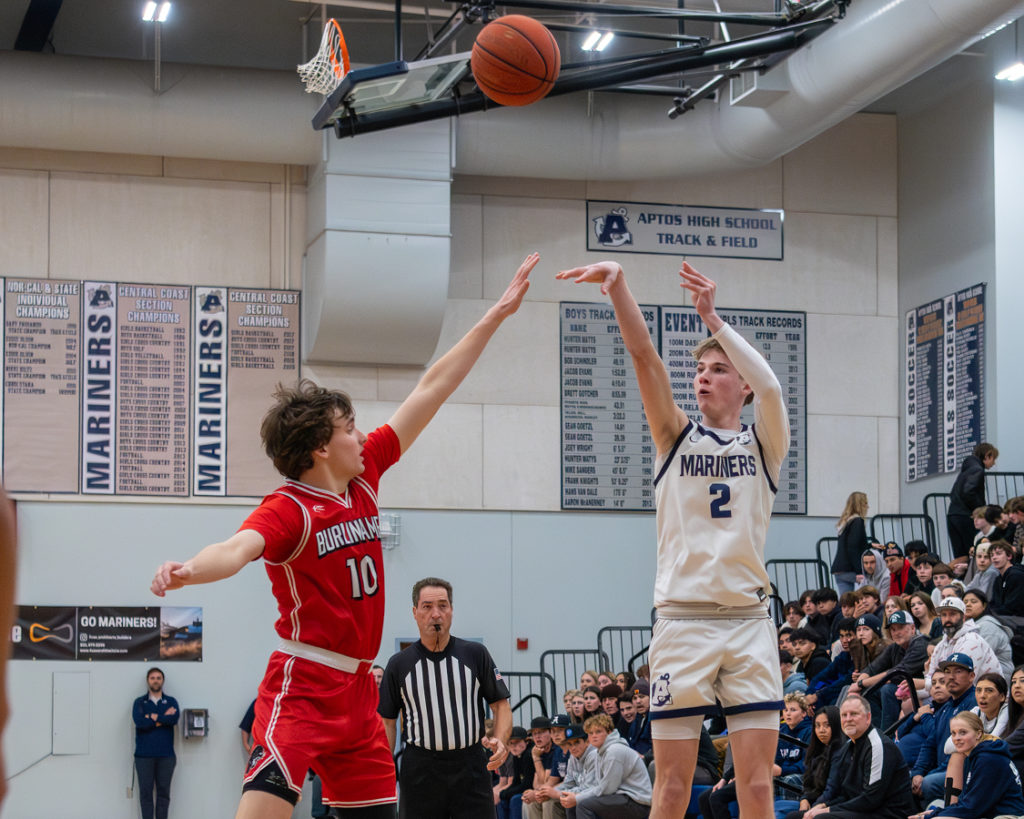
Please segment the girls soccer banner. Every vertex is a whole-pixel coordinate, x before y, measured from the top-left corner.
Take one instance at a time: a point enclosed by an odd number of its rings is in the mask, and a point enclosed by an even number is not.
[[[905,350],[906,478],[908,482],[935,475],[957,471],[963,459],[986,435],[984,402],[985,284],[977,284],[908,311],[905,316]]]
[[[119,661],[202,661],[202,607],[179,607],[19,606],[11,635],[11,658],[15,660]]]

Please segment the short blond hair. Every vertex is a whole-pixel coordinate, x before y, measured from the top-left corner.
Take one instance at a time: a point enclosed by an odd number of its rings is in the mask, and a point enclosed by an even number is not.
[[[808,709],[807,701],[804,694],[799,692],[791,692],[787,694],[786,693],[783,699],[784,703],[796,703],[800,709],[806,713]]]
[[[719,351],[728,359],[728,354],[723,348],[716,338],[709,337],[692,349],[692,355],[698,363],[704,355],[713,350]],[[750,404],[754,399],[754,395],[752,391],[744,400],[744,405]]]
[[[609,733],[614,729],[614,725],[610,717],[604,713],[600,713],[586,719],[583,724],[583,730],[589,734],[595,727],[602,728]]]

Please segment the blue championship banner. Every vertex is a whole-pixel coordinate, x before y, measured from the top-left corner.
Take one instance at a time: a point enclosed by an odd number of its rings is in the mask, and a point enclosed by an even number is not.
[[[599,200],[587,200],[587,250],[683,256],[701,256],[779,260],[783,259],[783,210],[728,208]]]
[[[202,609],[198,607],[180,607],[18,606],[11,634],[11,658],[15,660],[113,661],[202,661]]]
[[[986,436],[984,402],[985,308],[985,284],[977,284],[908,311],[905,316],[905,380],[904,391],[906,420],[905,475],[908,482],[933,475],[956,472],[962,461]]]

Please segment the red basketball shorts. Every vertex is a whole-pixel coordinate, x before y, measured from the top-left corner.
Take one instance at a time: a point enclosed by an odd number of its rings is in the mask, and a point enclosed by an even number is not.
[[[274,651],[258,693],[253,730],[254,751],[243,781],[248,783],[269,765],[275,762],[293,792],[300,793],[308,768],[321,777],[324,802],[336,807],[353,808],[396,802],[395,767],[381,718],[377,715],[378,691],[371,673],[348,673],[309,660]]]

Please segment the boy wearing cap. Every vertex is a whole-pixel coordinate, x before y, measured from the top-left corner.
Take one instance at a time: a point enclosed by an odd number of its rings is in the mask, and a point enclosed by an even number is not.
[[[1002,674],[1001,666],[992,648],[979,632],[975,622],[966,618],[966,608],[963,600],[957,597],[945,597],[936,609],[943,626],[943,637],[934,647],[923,681],[919,688],[930,689],[932,674],[941,667],[942,662],[954,654],[959,653],[971,657],[973,670],[978,674],[993,673]]]
[[[643,757],[649,757],[652,750],[652,738],[650,704],[650,685],[646,679],[640,678],[633,685],[633,701],[636,715],[630,726],[628,741],[629,746]]]
[[[922,672],[927,658],[927,638],[918,633],[913,618],[909,612],[898,610],[890,615],[887,621],[892,641],[879,656],[865,667],[862,672],[853,674],[854,683],[850,686],[849,694],[862,694],[897,670],[911,678],[919,676]],[[881,719],[881,727],[887,728],[898,718],[901,704],[896,697],[897,682],[888,682],[880,689],[875,689],[866,696],[872,707],[872,721],[877,727],[879,715]],[[880,705],[880,716],[875,710]]]
[[[780,649],[779,654],[780,670],[783,682],[783,691],[784,695],[795,692],[802,693],[806,690],[807,682],[805,674],[793,670],[793,655],[788,651]]]
[[[636,375],[650,433],[657,451],[654,481],[658,550],[655,602],[658,613],[650,649],[653,686],[652,707],[658,774],[652,812],[653,819],[674,819],[689,799],[704,714],[720,701],[727,716],[737,771],[741,810],[750,816],[771,816],[773,803],[769,764],[776,746],[781,693],[774,628],[765,605],[772,586],[765,566],[764,547],[779,475],[789,448],[789,422],[780,383],[765,359],[718,315],[715,306],[716,284],[685,262],[679,274],[698,315],[712,336],[692,350],[697,363],[693,384],[701,419],[691,418],[675,402],[670,376],[652,341],[643,311],[629,290],[620,264],[604,261],[560,272],[556,278],[598,283],[609,298]],[[742,406],[753,403],[754,424],[741,424]]]
[[[545,804],[545,819],[549,817],[566,816],[570,809],[574,815],[578,792],[595,788],[597,784],[597,750],[589,741],[588,736],[581,725],[574,725],[567,728],[565,734],[565,743],[570,755],[565,778],[558,789],[551,789],[551,802]]]
[[[913,573],[910,561],[905,558],[898,544],[890,542],[885,545],[884,555],[886,566],[890,575],[889,595],[901,595],[907,592],[908,585]]]
[[[561,750],[552,742],[551,723],[545,716],[538,716],[533,718],[531,722],[530,733],[533,744],[531,751],[531,755],[534,767],[533,786],[522,794],[522,801],[524,808],[524,815],[530,816],[529,807],[548,799],[537,791],[550,782],[552,767],[556,765],[561,756]],[[556,776],[555,783],[561,778]]]
[[[510,819],[514,814],[514,806],[518,814],[518,805],[521,804],[522,794],[531,787],[534,771],[532,756],[528,751],[527,732],[520,726],[513,726],[507,746],[510,756],[498,773],[510,776],[510,783],[499,792],[496,807],[499,819]],[[507,766],[510,759],[512,766]]]

